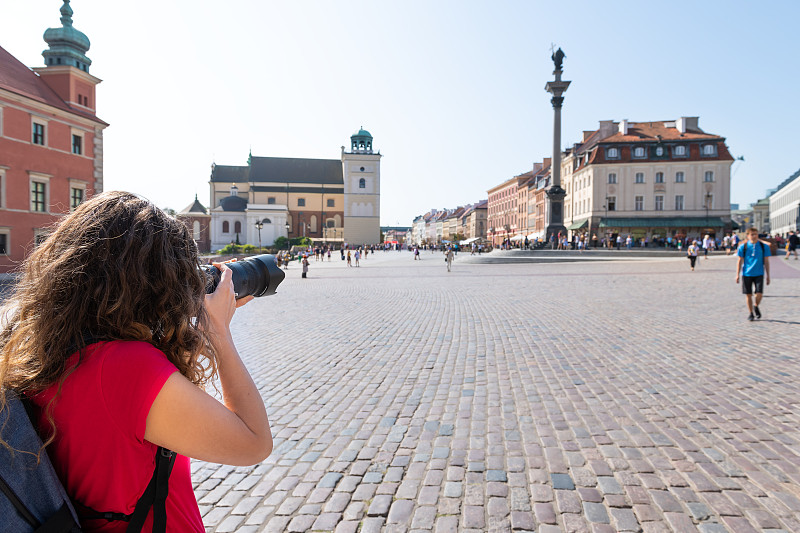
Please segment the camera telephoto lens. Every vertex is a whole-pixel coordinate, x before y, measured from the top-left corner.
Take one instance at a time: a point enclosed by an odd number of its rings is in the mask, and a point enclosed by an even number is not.
[[[274,256],[268,253],[225,264],[231,269],[235,294],[237,299],[250,295],[257,297],[275,294],[277,287],[284,280],[285,272],[277,266]],[[212,265],[201,265],[201,269],[205,274],[207,279],[206,292],[211,294],[216,289],[221,277],[221,271]]]

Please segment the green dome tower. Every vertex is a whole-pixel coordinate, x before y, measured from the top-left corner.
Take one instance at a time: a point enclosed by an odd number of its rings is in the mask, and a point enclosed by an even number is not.
[[[87,73],[92,62],[85,54],[90,49],[90,42],[87,36],[73,27],[72,15],[73,11],[69,4],[71,0],[63,0],[63,4],[60,10],[62,27],[58,28],[50,28],[46,30],[43,37],[49,48],[42,53],[46,66],[53,66],[62,65],[73,66]]]

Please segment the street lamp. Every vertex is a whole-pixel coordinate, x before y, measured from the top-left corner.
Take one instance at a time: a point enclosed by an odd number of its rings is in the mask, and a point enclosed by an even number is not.
[[[263,227],[263,221],[258,220],[255,224],[255,228],[256,227],[258,231],[259,245],[259,253],[261,253],[262,249],[261,231]]]
[[[710,202],[711,196],[712,196],[710,192],[707,192],[705,196],[706,222],[707,226],[706,230],[710,229],[709,228],[709,212]]]
[[[289,231],[291,227],[289,223],[288,222],[285,224],[285,228],[287,232],[287,253],[288,253],[290,248]]]
[[[609,234],[608,227],[608,210],[609,196],[605,196],[605,203],[604,207],[605,211],[605,224],[606,222],[605,235],[606,246],[608,249],[609,245],[608,238]]]

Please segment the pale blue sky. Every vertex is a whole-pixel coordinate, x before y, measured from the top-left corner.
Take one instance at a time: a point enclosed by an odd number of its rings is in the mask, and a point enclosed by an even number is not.
[[[754,202],[800,167],[794,146],[800,121],[797,24],[800,2],[688,1],[657,2],[421,1],[374,2],[229,0],[225,2],[176,0],[121,2],[105,0],[72,0],[75,26],[91,38],[92,73],[105,81],[98,88],[98,115],[111,124],[105,135],[105,189],[123,189],[142,194],[160,205],[181,209],[197,194],[207,206],[210,164],[245,164],[250,146],[254,155],[335,159],[360,125],[371,132],[382,155],[381,223],[409,225],[413,217],[432,208],[453,207],[486,198],[486,190],[551,154],[552,110],[544,85],[552,77],[551,42],[565,50],[564,78],[573,81],[564,101],[562,145],[568,147],[602,119],[649,121],[699,115],[702,129],[725,137],[733,155],[746,157],[734,165],[731,202],[743,204]],[[43,30],[59,25],[60,0],[0,1],[0,45],[29,66],[42,66]]]

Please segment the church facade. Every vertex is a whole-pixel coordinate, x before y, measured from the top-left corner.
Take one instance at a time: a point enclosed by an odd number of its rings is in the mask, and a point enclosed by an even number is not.
[[[210,240],[212,252],[232,243],[269,246],[279,237],[309,237],[315,241],[338,245],[346,243],[351,245],[376,244],[380,239],[380,152],[374,153],[372,135],[361,128],[351,139],[350,152],[342,146],[340,159],[311,159],[250,156],[246,166],[212,165],[210,182]]]

